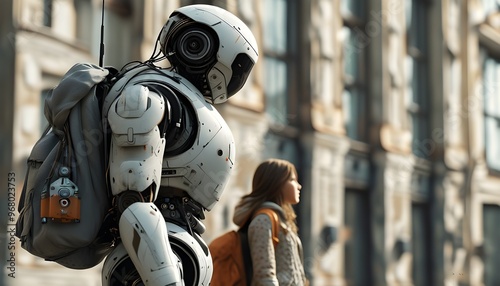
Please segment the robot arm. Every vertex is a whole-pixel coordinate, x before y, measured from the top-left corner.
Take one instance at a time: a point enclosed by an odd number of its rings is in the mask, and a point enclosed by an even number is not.
[[[168,116],[170,110],[169,105],[162,96],[141,85],[133,85],[125,88],[121,94],[113,103],[109,111],[108,119],[112,133],[110,161],[110,182],[113,195],[119,195],[124,192],[131,191],[140,193],[151,187],[153,192],[152,201],[156,198],[160,184],[162,163],[165,146],[165,139],[158,126],[166,114]]]

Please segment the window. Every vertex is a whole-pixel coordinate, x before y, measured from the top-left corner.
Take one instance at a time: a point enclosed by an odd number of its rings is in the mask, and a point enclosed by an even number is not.
[[[497,82],[500,82],[500,60],[487,56],[484,62],[483,69],[483,88],[485,127],[485,138],[486,160],[488,166],[496,171],[500,171],[500,147],[498,143],[500,139],[500,87]]]
[[[412,273],[413,282],[415,286],[420,286],[431,285],[432,255],[430,255],[432,252],[430,244],[431,238],[430,230],[429,226],[432,225],[429,216],[429,208],[427,203],[422,203],[412,202],[412,252],[413,256]]]
[[[288,108],[287,104],[288,100],[287,91],[287,66],[286,62],[270,57],[266,57],[264,63],[266,75],[265,79],[266,107],[266,111],[273,122],[282,125],[287,125],[288,121]]]
[[[496,10],[500,9],[500,1],[498,0],[482,0],[483,10],[485,14],[485,16],[487,16],[493,12],[498,11]]]
[[[342,101],[343,105],[345,127],[348,137],[360,141],[367,141],[368,136],[367,125],[368,119],[366,105],[367,107],[367,64],[366,57],[370,40],[369,32],[365,28],[365,3],[359,0],[349,0],[347,1],[342,1],[342,13],[344,24],[343,30],[344,42],[344,89]]]
[[[369,193],[365,191],[361,191],[353,189],[347,189],[345,195],[345,226],[348,230],[350,234],[349,238],[345,243],[344,261],[345,277],[348,285],[372,285],[370,249],[370,212]]]
[[[500,219],[500,207],[497,205],[483,205],[483,219],[484,241],[483,245],[484,247],[484,285],[497,285],[500,281],[500,273],[498,270],[498,266],[500,262],[500,231],[497,226]]]
[[[416,158],[416,167],[412,172],[410,184],[411,198],[411,239],[410,250],[412,253],[412,274],[413,284],[416,286],[432,285],[433,274],[432,263],[433,256],[431,254],[433,250],[432,237],[431,205],[432,189],[432,182],[431,175],[432,165],[429,160],[420,159]]]
[[[289,6],[287,1],[283,0],[262,0],[262,9],[263,13],[262,22],[263,32],[264,70],[264,81],[266,101],[266,112],[270,118],[271,122],[281,125],[288,125],[290,122],[290,93],[289,82],[290,63],[289,36],[288,32],[290,28]]]
[[[414,155],[425,159],[431,155],[429,151],[424,145],[429,140],[430,136],[429,104],[430,92],[428,76],[429,74],[429,67],[427,50],[428,40],[427,24],[428,20],[427,10],[429,6],[425,0],[413,0],[406,7],[407,33],[407,56],[406,60],[407,74],[407,107],[410,125],[413,136],[412,148]]]
[[[52,23],[53,5],[53,0],[44,0],[43,3],[43,25],[47,27],[52,27]]]

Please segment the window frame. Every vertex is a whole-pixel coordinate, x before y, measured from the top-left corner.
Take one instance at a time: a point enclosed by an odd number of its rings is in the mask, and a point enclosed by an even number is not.
[[[271,106],[269,99],[269,95],[266,88],[263,89],[264,112],[269,118],[269,124],[271,131],[277,134],[281,134],[287,137],[296,137],[298,132],[297,129],[300,123],[299,108],[300,95],[298,91],[299,87],[298,78],[299,78],[298,71],[298,40],[300,36],[299,15],[297,12],[299,3],[297,1],[275,0],[261,0],[260,3],[265,14],[265,1],[279,1],[284,3],[285,7],[283,12],[286,18],[285,26],[287,27],[285,38],[284,51],[279,51],[271,49],[264,43],[262,46],[262,55],[264,66],[268,63],[269,59],[284,63],[286,72],[285,77],[285,88],[284,93],[285,97],[283,101],[287,104],[282,110],[278,109],[282,114],[286,114],[281,121],[274,120],[272,111],[277,109],[270,109],[277,106]],[[267,85],[266,80],[268,78],[265,69],[263,74],[265,88]],[[267,29],[263,29],[264,34]],[[262,39],[266,39],[265,34]]]
[[[494,66],[495,70],[493,76],[500,80],[500,57],[492,55],[485,49],[485,55],[483,59],[483,66],[482,70],[483,76],[482,78],[483,94],[482,93],[484,103],[483,107],[484,127],[484,153],[486,164],[490,172],[500,177],[500,159],[493,163],[491,159],[496,158],[495,153],[500,155],[500,147],[495,144],[488,144],[490,136],[494,133],[496,134],[495,138],[500,138],[500,111],[494,112],[495,108],[491,108],[489,111],[491,104],[496,103],[496,107],[500,108],[500,97],[494,98],[491,101],[487,96],[496,93],[491,91],[491,88],[500,90],[500,86],[496,85],[492,87],[489,86],[486,71],[486,66],[489,60],[492,60],[495,64]],[[496,122],[497,128],[493,130],[488,128],[489,120],[490,118]],[[494,79],[493,82],[497,82]]]
[[[407,20],[406,41],[407,45],[406,62],[408,68],[411,61],[411,71],[407,69],[408,74],[405,76],[408,80],[407,91],[407,114],[410,128],[412,135],[411,149],[414,156],[424,159],[428,159],[432,154],[426,149],[421,147],[431,138],[431,105],[430,100],[431,96],[430,77],[430,66],[429,57],[430,49],[427,35],[430,27],[428,26],[430,3],[428,0],[413,0],[410,2],[411,8],[411,21]],[[412,22],[415,18],[419,22]],[[406,16],[409,16],[407,11]]]
[[[500,78],[500,53],[500,33],[492,25],[491,20],[488,14],[485,14],[485,21],[479,25],[478,34],[479,47],[480,51],[482,67],[481,72],[482,79],[481,80],[482,92],[481,96],[484,103],[482,109],[483,114],[482,114],[484,122],[482,127],[485,134],[483,135],[484,143],[484,157],[489,174],[500,178],[500,162],[496,163],[497,166],[492,165],[490,162],[491,157],[488,154],[491,147],[488,143],[488,138],[487,119],[493,117],[489,115],[486,109],[488,99],[486,95],[497,93],[500,89],[500,85],[494,85],[493,87],[488,86],[485,71],[485,66],[489,58],[492,59],[497,63],[497,81],[492,81],[497,83]],[[497,13],[500,12],[500,7],[497,7]],[[496,117],[497,124],[499,124],[498,119]],[[491,13],[489,14],[493,15],[496,13]],[[492,87],[494,91],[490,91]],[[500,129],[499,131],[499,137],[500,135]]]
[[[357,33],[365,33],[365,28],[368,21],[366,11],[362,3],[358,0],[353,0],[353,2],[341,2],[346,5],[352,4],[352,8],[363,8],[360,10],[354,11],[345,6],[341,6],[341,12],[343,23],[342,29],[345,36],[343,48],[343,65],[342,69],[343,75],[343,83],[344,87],[342,95],[342,107],[344,111],[344,127],[347,135],[351,140],[368,143],[369,139],[369,107],[369,91],[368,87],[369,81],[368,77],[369,73],[369,53],[367,47],[362,47],[360,51],[355,52],[357,58],[361,53],[361,60],[357,62],[356,70],[360,73],[352,77],[348,72],[347,68],[348,54],[348,48],[347,44],[356,45],[356,43],[348,41],[346,29],[350,31],[349,35]],[[359,119],[355,121],[354,125],[349,125],[348,115],[353,115]],[[347,103],[348,93],[350,93],[349,100],[355,100]]]

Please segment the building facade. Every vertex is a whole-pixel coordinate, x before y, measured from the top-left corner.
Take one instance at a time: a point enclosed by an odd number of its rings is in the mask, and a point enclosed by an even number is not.
[[[241,196],[250,191],[253,172],[262,159],[273,157],[288,159],[296,164],[302,186],[301,202],[297,207],[299,230],[303,241],[307,274],[314,286],[355,285],[497,285],[500,281],[500,272],[496,270],[500,257],[500,233],[495,227],[500,218],[500,149],[496,139],[500,138],[500,3],[496,0],[312,0],[221,0],[217,1],[157,0],[106,0],[104,21],[105,65],[119,67],[130,61],[148,59],[153,52],[157,35],[171,12],[177,7],[195,3],[213,4],[229,10],[248,24],[259,42],[260,57],[245,87],[225,105],[217,106],[233,132],[237,148],[236,169],[221,200],[207,216],[204,238],[208,241],[234,227],[231,220],[234,207]],[[102,0],[7,0],[0,3],[1,25],[0,82],[4,89],[2,109],[2,176],[15,172],[17,194],[21,190],[27,156],[44,128],[43,101],[47,93],[73,64],[79,62],[98,63]],[[5,275],[2,285],[45,285],[68,285],[65,277],[78,285],[100,285],[99,267],[83,271],[70,271],[31,256],[17,246],[16,251],[16,279]],[[8,257],[7,246],[0,253]]]

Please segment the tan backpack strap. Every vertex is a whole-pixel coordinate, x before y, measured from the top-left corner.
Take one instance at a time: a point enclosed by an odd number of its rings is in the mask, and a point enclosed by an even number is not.
[[[272,225],[272,236],[273,244],[275,248],[279,242],[278,233],[279,233],[280,225],[278,214],[273,210],[269,208],[262,208],[258,210],[257,210],[253,216],[253,218],[260,214],[266,214],[270,217]]]

